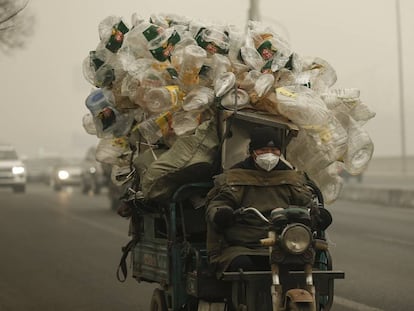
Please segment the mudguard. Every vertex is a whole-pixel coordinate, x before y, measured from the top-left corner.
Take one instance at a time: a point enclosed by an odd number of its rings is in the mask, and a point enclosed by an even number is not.
[[[307,302],[311,303],[315,300],[314,299],[311,293],[306,290],[302,289],[291,289],[286,292],[286,296],[293,302]]]

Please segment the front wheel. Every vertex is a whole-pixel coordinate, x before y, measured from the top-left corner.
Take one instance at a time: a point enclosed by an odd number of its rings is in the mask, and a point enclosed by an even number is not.
[[[290,311],[311,311],[312,309],[312,304],[308,302],[297,302],[289,301],[288,308],[287,310]]]
[[[166,302],[164,293],[161,289],[155,288],[157,289],[154,289],[150,304],[150,311],[168,311],[166,304]]]

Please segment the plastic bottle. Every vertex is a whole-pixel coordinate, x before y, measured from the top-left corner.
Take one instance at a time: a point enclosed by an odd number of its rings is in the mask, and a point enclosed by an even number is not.
[[[150,88],[146,89],[143,99],[144,101],[145,109],[152,114],[157,114],[169,110],[173,110],[177,108],[182,104],[183,94],[180,89],[178,85],[172,85],[168,86]]]
[[[162,137],[167,135],[169,131],[169,125],[172,119],[172,113],[168,111],[158,115],[150,118],[138,124],[138,129],[143,138],[150,144],[154,144]]]
[[[223,107],[229,110],[238,110],[244,108],[249,105],[250,100],[249,95],[245,90],[238,88],[237,89],[233,88],[229,91],[229,92],[222,97],[221,102],[220,102]]]
[[[87,57],[83,60],[82,65],[82,72],[84,77],[90,84],[95,86],[95,67],[91,59],[91,53],[95,51],[91,51]],[[101,63],[103,63],[102,60]]]
[[[328,117],[328,122],[322,126],[300,130],[298,136],[292,140],[288,148],[289,158],[293,159],[295,165],[299,164],[300,168],[311,173],[316,173],[325,168],[334,162],[342,159],[347,149],[348,135],[346,131],[338,120],[332,115]]]
[[[286,86],[293,85],[295,84],[296,78],[295,74],[290,70],[283,68],[274,73],[275,82],[274,84],[275,88]]]
[[[132,124],[134,118],[133,114],[120,112],[113,106],[114,98],[112,92],[108,90],[97,89],[88,96],[86,100],[86,105],[92,114],[97,134],[97,136],[101,138],[106,137],[119,137],[125,135],[129,130]]]
[[[157,34],[157,36],[148,42],[148,49],[154,58],[162,62],[170,59],[173,49],[174,51],[175,45],[181,40],[180,36],[177,31],[176,32],[173,28],[169,28],[162,32]]]
[[[114,53],[115,53],[120,49],[122,45],[124,40],[124,36],[129,30],[129,28],[121,21],[112,27],[111,35],[110,36],[105,46],[107,49]]]
[[[122,96],[127,96],[134,103],[137,91],[137,90],[140,84],[140,82],[138,78],[134,76],[130,75],[126,75],[122,81],[120,91]]]
[[[287,158],[297,169],[305,171],[311,174],[315,174],[330,165],[333,161],[327,157],[327,155],[320,149],[315,140],[308,132],[304,130],[300,130],[297,137],[293,138],[289,144],[287,148]]]
[[[245,75],[243,80],[239,84],[240,87],[244,89],[248,93],[250,98],[249,100],[254,107],[259,110],[266,111],[276,114],[279,114],[276,107],[277,105],[277,99],[275,94],[273,94],[267,99],[264,98],[268,96],[270,91],[274,85],[274,78],[273,74],[263,74],[256,70],[251,70]],[[258,102],[263,99],[266,101],[262,103]]]
[[[113,66],[106,62],[105,58],[98,55],[97,51],[90,51],[89,56],[84,59],[82,66],[83,74],[87,81],[93,85],[97,87],[103,87],[110,86],[115,79],[115,70]]]
[[[268,73],[272,73],[284,68],[291,58],[292,52],[287,41],[271,29],[260,23],[255,21],[248,21],[248,28],[246,45],[256,50],[264,62],[261,67],[255,69]]]
[[[309,177],[318,185],[318,186],[321,191],[324,198],[325,204],[331,204],[335,202],[339,196],[342,190],[343,186],[343,179],[339,176],[339,172],[342,170],[342,166],[340,162],[335,162],[330,165],[316,174]]]
[[[277,88],[276,90],[279,103],[278,107],[281,114],[291,120],[296,124],[302,127],[309,128],[322,126],[328,122],[330,112],[325,104],[317,94],[308,88],[301,86],[296,86],[292,87],[285,87]]]
[[[340,89],[330,89],[326,92],[321,94],[321,97],[324,101],[329,109],[332,109],[336,111],[340,111],[348,114],[356,106],[360,103],[359,97],[360,93],[359,89],[353,88],[342,88]]]
[[[88,113],[84,115],[82,119],[82,123],[84,128],[87,133],[93,135],[97,135],[97,133],[96,128],[94,123],[92,114],[90,113]]]
[[[255,93],[251,93],[250,96],[250,100],[251,104],[255,109],[268,112],[275,115],[280,115],[279,109],[278,108],[278,104],[279,104],[277,99],[276,92],[270,92],[264,97],[259,99],[256,95]]]
[[[193,88],[184,98],[182,108],[186,111],[190,111],[194,110],[201,111],[207,108],[213,103],[214,99],[214,91],[207,87],[200,86]]]
[[[152,59],[152,56],[148,49],[148,41],[145,37],[143,33],[145,29],[145,25],[148,28],[151,24],[145,21],[142,21],[136,26],[131,29],[125,37],[124,42],[119,52],[120,53],[126,53],[132,55],[136,59],[144,58],[145,59]]]
[[[347,148],[348,138],[348,133],[339,121],[334,115],[329,115],[328,122],[321,127],[314,129],[308,130],[316,136],[315,140],[319,148],[325,153],[325,157],[332,162],[336,161],[342,158]]]
[[[177,136],[193,133],[200,123],[200,112],[198,111],[181,111],[174,113],[172,117],[172,124],[171,126]]]
[[[224,30],[220,29],[220,27],[216,27],[210,26],[212,27],[200,27],[196,35],[195,34],[195,39],[200,47],[204,49],[211,55],[217,53],[221,54],[226,55],[228,54],[230,45],[229,40],[228,32]]]
[[[142,72],[139,76],[140,84],[141,87],[152,88],[165,86],[166,82],[161,72],[152,68],[147,68],[146,70]]]
[[[337,80],[337,76],[335,71],[333,67],[326,61],[320,58],[316,57],[311,59],[307,58],[304,62],[304,71],[298,76],[302,76],[304,75],[309,77],[310,88],[316,92],[320,94],[325,93]]]
[[[202,48],[198,46],[194,45],[189,45],[184,48],[183,52],[183,56],[179,72],[178,77],[180,81],[181,88],[186,91],[192,88],[193,86],[198,84],[198,79],[200,70],[204,62],[207,57],[207,52]]]
[[[261,74],[257,79],[254,86],[254,90],[259,98],[263,97],[270,91],[274,84],[275,79],[274,78],[273,74]]]
[[[112,104],[110,100],[110,92],[105,92],[101,89],[97,89],[88,96],[86,100],[86,106],[90,111],[93,117],[98,137],[102,137],[106,136],[111,135],[116,125],[117,119],[119,117],[119,113]]]
[[[357,175],[363,172],[367,168],[368,164],[372,157],[374,149],[373,143],[367,132],[354,120],[350,117],[350,125],[348,131],[348,140],[347,149],[344,155],[343,160],[345,165],[345,169],[352,175]]]
[[[184,49],[188,46],[192,45],[193,46],[197,46],[197,42],[191,37],[185,37],[176,44],[174,49],[171,54],[170,64],[177,70],[179,70],[183,61],[184,55]]]
[[[252,69],[259,71],[261,71],[262,68],[265,64],[265,62],[259,53],[255,48],[246,46],[243,46],[240,51],[243,62],[247,65]]]
[[[223,73],[231,71],[231,65],[230,61],[228,57],[220,54],[214,54],[211,58],[211,71],[210,76],[211,74],[211,79],[214,83],[217,78]]]
[[[150,17],[150,22],[163,28],[165,28],[164,29],[169,27],[169,23],[167,19],[161,14],[151,14]]]
[[[113,53],[115,53],[119,50],[122,45],[124,40],[124,35],[130,30],[121,19],[120,17],[114,16],[109,16],[101,21],[99,25],[99,34],[101,39],[105,44],[106,49],[107,49]]]
[[[250,70],[250,71],[246,73],[241,81],[240,80],[239,86],[245,90],[249,93],[250,92],[254,89],[255,84],[257,80],[261,75],[261,72],[257,70]]]
[[[375,117],[376,113],[369,108],[365,103],[361,102],[353,108],[350,112],[350,116],[362,126],[364,124],[369,120],[374,117]]]
[[[233,88],[236,82],[236,78],[233,72],[227,72],[220,74],[216,79],[214,85],[214,91],[216,96],[219,97],[223,96]]]
[[[101,138],[97,146],[96,153],[96,158],[99,162],[113,165],[124,166],[129,165],[130,157],[132,152],[129,146],[127,137],[120,137],[118,138]]]

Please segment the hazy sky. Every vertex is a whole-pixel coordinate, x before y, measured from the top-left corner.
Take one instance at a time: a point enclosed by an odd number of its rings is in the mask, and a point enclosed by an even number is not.
[[[83,78],[81,65],[90,50],[94,50],[98,42],[98,23],[109,15],[121,15],[128,24],[133,12],[147,18],[151,13],[174,13],[198,19],[231,23],[243,28],[246,22],[249,0],[163,0],[154,1],[140,0],[111,1],[107,0],[30,0],[29,8],[36,17],[35,34],[29,41],[25,50],[16,51],[12,56],[0,55],[1,114],[0,141],[13,142],[21,153],[30,156],[36,155],[40,150],[82,156],[87,146],[97,143],[97,138],[86,134],[82,126],[82,116],[88,112],[83,102],[93,87]],[[303,56],[317,56],[326,60],[336,69],[338,80],[334,87],[354,87],[361,89],[361,97],[378,115],[365,126],[375,144],[374,156],[401,155],[400,103],[399,98],[395,0],[295,0],[259,0],[262,19],[265,23],[273,24],[275,29],[290,40],[293,50]],[[414,133],[414,99],[412,83],[414,79],[414,36],[412,30],[414,26],[414,0],[400,0],[402,29],[405,98],[406,146],[408,155],[414,155],[414,140],[409,133]]]

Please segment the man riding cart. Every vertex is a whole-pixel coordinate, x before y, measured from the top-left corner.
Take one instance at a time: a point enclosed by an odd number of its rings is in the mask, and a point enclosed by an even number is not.
[[[151,310],[211,310],[291,310],[328,310],[332,304],[334,278],[342,278],[344,273],[331,271],[332,265],[323,232],[331,222],[330,213],[323,208],[323,199],[319,190],[305,173],[296,170],[285,157],[287,144],[297,135],[298,127],[282,117],[245,110],[235,112],[224,110],[219,115],[217,127],[212,120],[205,128],[210,131],[195,133],[193,139],[199,142],[191,146],[211,146],[214,150],[215,158],[203,158],[201,162],[189,161],[183,169],[187,173],[174,176],[161,175],[159,186],[155,180],[150,187],[143,176],[137,178],[141,184],[130,191],[124,203],[124,215],[131,216],[132,240],[124,250],[123,260],[130,250],[132,255],[133,277],[140,281],[155,282],[161,285],[154,292],[151,303]],[[144,175],[156,169],[166,171],[166,167],[159,167],[160,163],[166,164],[171,158],[167,155],[170,150],[159,152],[157,159],[146,165],[138,160],[135,164],[136,171]],[[278,243],[284,239],[285,231],[292,235],[287,243],[298,243],[296,253],[289,253],[288,249]],[[126,277],[126,261],[121,261],[121,267]],[[173,157],[178,154],[173,150]]]

